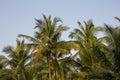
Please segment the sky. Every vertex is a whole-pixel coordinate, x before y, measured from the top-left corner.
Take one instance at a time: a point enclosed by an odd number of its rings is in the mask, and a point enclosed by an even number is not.
[[[63,22],[63,25],[70,27],[70,30],[66,31],[68,32],[63,33],[61,40],[69,40],[68,35],[74,28],[78,28],[77,21],[79,21],[83,22],[84,20],[86,21],[90,19],[92,19],[94,24],[97,26],[99,25],[103,26],[105,23],[108,24],[115,26],[119,24],[118,23],[114,18],[115,16],[120,17],[120,0],[0,0],[0,54],[4,55],[4,53],[2,51],[5,46],[10,45],[15,46],[16,44],[17,35],[20,34],[24,34],[28,35],[33,36],[34,32],[35,22],[35,18],[38,19],[43,19],[42,15],[44,14],[47,16],[51,15],[53,17],[51,18],[57,17],[61,18]]]

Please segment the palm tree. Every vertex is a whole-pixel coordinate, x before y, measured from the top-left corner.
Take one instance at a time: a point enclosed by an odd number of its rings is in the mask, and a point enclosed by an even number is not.
[[[92,21],[87,21],[89,22],[84,22],[85,26],[83,26],[79,21],[78,24],[80,28],[81,29],[75,29],[73,30],[75,31],[71,32],[70,37],[73,38],[74,38],[79,41],[80,49],[80,57],[82,61],[83,59],[82,64],[84,64],[84,62],[86,66],[90,66],[94,65],[92,64],[94,60],[91,59],[94,59],[93,56],[92,52],[91,54],[91,49],[95,46],[97,45],[98,41],[97,37],[95,35],[96,32],[103,30],[102,28],[98,27],[94,27],[94,23],[93,25]],[[85,58],[86,60],[84,60]],[[87,60],[87,62],[85,61]]]
[[[106,57],[106,53],[110,52],[109,51],[109,49],[103,44],[102,44],[100,40],[102,39],[98,39],[95,34],[99,31],[103,31],[105,29],[101,27],[95,27],[93,23],[91,22],[93,21],[87,21],[89,22],[84,22],[85,25],[82,25],[79,21],[78,23],[80,27],[80,29],[75,29],[73,30],[75,31],[71,32],[70,37],[76,39],[78,42],[80,46],[79,52],[80,58],[79,64],[80,62],[82,66],[82,68],[80,68],[80,72],[78,73],[77,71],[77,75],[79,76],[78,78],[83,77],[83,79],[86,78],[96,78],[94,79],[103,78],[99,75],[103,72],[105,72],[108,70],[106,70],[100,66],[103,66],[104,64],[104,67],[109,68],[108,66],[111,66],[111,64],[107,58]],[[80,73],[83,72],[82,74]]]
[[[113,71],[114,75],[113,73],[114,78],[115,76],[117,80],[118,77],[120,80],[119,74],[120,76],[120,57],[119,59],[120,55],[120,30],[119,26],[115,28],[112,27],[108,25],[104,25],[106,26],[106,32],[107,36],[105,36],[105,38],[109,48],[111,51],[112,57],[111,55],[112,67],[111,71]]]
[[[31,55],[29,54],[30,52],[31,47],[29,45],[29,47],[24,45],[24,41],[20,42],[21,41],[17,40],[17,44],[16,48],[11,47],[13,46],[8,46],[3,49],[4,52],[8,54],[9,59],[8,60],[9,69],[11,69],[14,73],[16,75],[16,79],[21,80],[27,80],[26,76],[25,75],[25,70],[27,66],[27,65],[30,61]]]
[[[34,52],[36,58],[43,56],[46,56],[47,57],[48,69],[49,75],[49,79],[47,80],[52,80],[52,69],[51,71],[52,67],[51,69],[52,64],[51,64],[54,60],[54,62],[59,65],[59,63],[58,63],[56,58],[57,54],[63,54],[61,53],[69,54],[71,49],[73,46],[77,47],[77,45],[72,42],[60,41],[60,38],[62,31],[67,31],[65,30],[70,29],[68,27],[64,26],[61,24],[59,26],[58,22],[62,22],[59,18],[55,17],[52,22],[51,17],[50,15],[48,18],[44,15],[43,16],[44,19],[42,20],[37,20],[36,18],[37,24],[35,28],[36,30],[36,28],[39,29],[35,31],[35,36],[33,37],[21,34],[19,34],[19,37],[24,37],[31,40],[33,43],[31,44],[35,45],[35,52],[34,50],[35,54]],[[60,77],[61,80],[65,79],[64,78],[63,73],[59,71],[58,72],[58,74],[62,75]],[[56,70],[61,70],[56,68],[55,68]],[[72,46],[71,47],[71,43],[72,45]]]

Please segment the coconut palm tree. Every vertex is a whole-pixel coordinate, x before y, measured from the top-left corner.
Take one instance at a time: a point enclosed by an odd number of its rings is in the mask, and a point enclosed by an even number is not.
[[[68,30],[66,29],[70,29],[68,27],[64,26],[61,24],[59,26],[58,22],[62,22],[59,18],[55,17],[52,21],[51,18],[51,16],[50,16],[47,18],[44,14],[43,17],[45,19],[41,20],[37,20],[36,18],[37,23],[36,27],[34,28],[38,30],[35,31],[35,36],[33,37],[21,34],[17,35],[20,37],[23,37],[28,39],[32,41],[33,43],[31,44],[35,45],[34,57],[38,58],[42,56],[46,56],[48,65],[49,79],[47,80],[52,80],[52,68],[51,66],[55,65],[51,63],[53,62],[57,65],[59,66],[58,68],[54,68],[58,71],[56,72],[62,76],[58,77],[62,80],[64,80],[63,72],[60,71],[62,71],[59,65],[59,61],[58,63],[56,58],[57,54],[63,54],[61,53],[69,54],[71,49],[73,46],[77,47],[77,45],[70,41],[71,42],[61,41],[60,42],[60,37],[62,32]]]
[[[8,60],[9,69],[13,71],[11,72],[14,73],[16,77],[17,80],[27,80],[27,77],[25,75],[26,71],[25,71],[27,66],[29,65],[27,65],[30,61],[31,55],[29,54],[30,52],[31,47],[29,45],[29,47],[24,45],[24,41],[20,42],[21,41],[17,40],[17,44],[16,48],[12,47],[13,46],[8,46],[3,49],[4,52],[8,54],[9,59]]]
[[[83,57],[82,65],[83,64],[85,63],[86,66],[92,66],[93,64],[91,63],[94,63],[92,59],[94,59],[93,56],[92,52],[91,54],[91,49],[95,46],[97,45],[98,41],[97,36],[96,38],[95,33],[102,30],[103,29],[99,27],[95,27],[93,23],[91,22],[93,21],[87,21],[89,22],[84,22],[85,26],[84,26],[79,22],[78,22],[80,29],[75,29],[73,30],[75,31],[71,32],[70,37],[73,38],[74,38],[79,41],[80,49],[80,55],[81,61]],[[86,60],[83,59],[87,58],[86,59]],[[87,59],[87,63],[86,61]]]
[[[119,74],[120,76],[120,57],[119,59],[120,55],[120,30],[119,26],[115,28],[112,27],[108,25],[104,25],[106,26],[106,32],[107,36],[105,38],[109,48],[111,51],[112,56],[111,57],[112,67],[111,71],[113,71],[114,75],[113,73],[114,78],[115,76],[117,80],[118,77],[120,80]]]
[[[107,66],[111,66],[111,64],[107,58],[106,57],[106,53],[110,52],[109,51],[109,49],[103,44],[101,42],[96,36],[95,34],[99,31],[103,31],[105,29],[101,27],[95,27],[93,23],[91,22],[93,21],[87,21],[89,22],[84,22],[84,25],[82,25],[79,21],[78,23],[80,27],[80,29],[75,29],[73,30],[75,31],[71,32],[70,37],[76,39],[78,42],[80,46],[79,52],[80,58],[79,64],[80,62],[82,66],[82,68],[80,68],[80,72],[78,73],[77,71],[77,75],[80,76],[77,78],[80,78],[81,75],[81,78],[85,79],[86,77],[86,79],[89,78],[87,79],[93,78],[97,79],[102,78],[100,74],[103,72],[103,73],[107,71],[107,70],[101,67],[102,66],[107,67],[105,68],[110,68]]]

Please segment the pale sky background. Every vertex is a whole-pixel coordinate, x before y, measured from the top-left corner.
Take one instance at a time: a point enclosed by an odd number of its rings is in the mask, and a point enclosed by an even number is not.
[[[42,19],[42,14],[45,14],[46,16],[51,15],[52,17],[52,18],[56,16],[61,18],[63,20],[63,24],[70,27],[70,30],[63,34],[62,36],[62,40],[69,40],[68,35],[71,30],[78,27],[77,23],[78,19],[80,21],[92,19],[95,25],[104,25],[104,23],[110,24],[114,26],[120,24],[113,18],[116,16],[120,17],[120,0],[0,0],[0,54],[4,54],[2,51],[3,47],[8,46],[6,45],[11,45],[15,46],[16,44],[17,35],[21,33],[24,34],[28,35],[33,36],[34,31],[33,29],[35,25],[35,21],[34,18],[41,19]]]

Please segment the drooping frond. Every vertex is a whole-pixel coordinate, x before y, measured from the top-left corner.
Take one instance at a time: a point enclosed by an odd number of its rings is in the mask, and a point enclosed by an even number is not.
[[[37,39],[27,35],[21,34],[19,34],[18,37],[22,37],[27,39],[31,41],[36,43],[40,43],[41,41]]]
[[[5,48],[4,46],[3,52],[10,53],[10,54],[14,54],[15,52],[14,53],[14,48],[11,46],[6,46]]]
[[[8,64],[8,59],[4,56],[0,55],[0,69],[6,68],[6,67]]]
[[[53,19],[53,21],[51,25],[53,29],[54,30],[58,22],[62,22],[62,20],[60,18],[56,17]]]
[[[55,43],[55,46],[61,48],[70,49],[68,50],[74,49],[78,49],[79,47],[79,43],[78,45],[77,41],[62,41]]]
[[[82,25],[80,21],[78,21],[78,24],[82,31],[85,31],[85,29],[83,25]]]
[[[106,27],[106,34],[109,35],[112,40],[113,44],[117,44],[115,45],[120,44],[120,32],[119,34],[120,28],[112,28],[111,26],[105,25]]]
[[[70,33],[69,37],[72,38],[77,39],[75,40],[80,40],[82,43],[84,40],[85,35],[81,30],[77,29],[74,29],[74,31]]]
[[[93,48],[93,52],[95,56],[107,66],[111,67],[111,64],[108,60],[105,55],[101,50],[100,52],[100,50],[97,46]]]
[[[52,35],[51,36],[52,41],[55,41],[59,40],[59,39],[61,36],[62,31],[65,31],[69,29],[69,28],[65,26],[59,25],[54,31]]]
[[[120,18],[118,17],[116,17],[114,18],[120,22]]]

